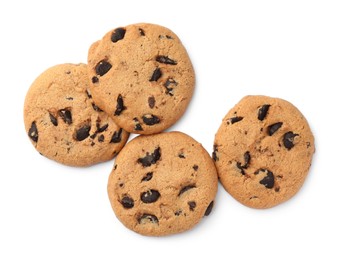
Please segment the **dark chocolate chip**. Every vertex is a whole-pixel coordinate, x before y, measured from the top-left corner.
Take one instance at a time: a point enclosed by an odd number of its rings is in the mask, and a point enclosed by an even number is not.
[[[273,124],[269,126],[268,127],[268,132],[269,136],[271,136],[281,127],[283,123],[282,122],[278,122],[278,123]]]
[[[227,123],[230,122],[230,124],[233,124],[238,122],[244,119],[242,118],[244,117],[240,117],[236,116],[237,117],[230,118]]]
[[[243,167],[240,162],[237,162],[236,165],[237,167],[240,171],[242,175],[245,175],[246,174]]]
[[[280,191],[280,187],[276,187],[274,190],[276,191],[274,192],[279,192]]]
[[[142,164],[143,167],[148,167],[155,163],[159,160],[161,156],[160,147],[158,147],[150,154],[147,152],[145,157],[141,158],[139,158],[137,162],[141,164]]]
[[[95,134],[90,135],[91,140],[92,139],[95,139],[96,135],[97,137],[97,132],[93,133]]]
[[[91,126],[89,125],[85,125],[83,126],[76,131],[76,140],[81,141],[82,141],[88,137],[89,135],[90,129],[91,131]]]
[[[124,196],[120,202],[124,208],[129,209],[134,207],[134,201],[131,197],[127,196]]]
[[[158,55],[156,58],[156,60],[157,62],[171,65],[177,65],[177,62],[175,60],[171,59],[167,56],[162,55]]]
[[[193,165],[193,168],[196,172],[198,170],[199,166],[197,165]]]
[[[219,159],[217,155],[218,149],[217,150],[217,146],[218,145],[214,144],[213,149],[212,157],[214,161],[218,161]]]
[[[119,116],[122,112],[122,111],[126,109],[126,107],[124,105],[123,99],[121,94],[119,94],[117,98],[117,102],[116,109],[114,113],[115,116]]]
[[[135,121],[135,125],[134,130],[141,131],[143,130],[142,126],[140,125],[139,120],[135,117],[136,118],[133,118],[134,123]]]
[[[188,185],[182,188],[179,193],[178,196],[180,196],[184,193],[193,188],[197,188],[196,187],[193,183],[192,185]]]
[[[251,158],[249,151],[246,151],[244,154],[244,160],[245,164],[241,166],[243,167],[241,168],[247,169],[249,165]]]
[[[98,138],[99,143],[100,142],[104,142],[104,136],[102,133]]]
[[[143,29],[141,28],[138,29],[141,36],[145,36],[145,33]]]
[[[37,122],[33,121],[30,128],[28,132],[28,136],[35,142],[39,141],[38,140],[38,130],[36,124],[36,123]]]
[[[126,29],[122,28],[119,28],[115,29],[111,36],[111,40],[114,44],[115,43],[118,41],[123,39],[125,35],[126,31]]]
[[[103,112],[103,110],[98,107],[95,103],[92,103],[92,106],[95,111],[99,112]]]
[[[119,131],[115,131],[112,136],[110,143],[119,143],[121,140],[122,128],[120,128]]]
[[[73,97],[66,97],[67,100],[73,100]]]
[[[156,68],[153,73],[149,81],[157,81],[162,75],[161,69],[160,68]]]
[[[71,111],[67,108],[63,109],[62,109],[58,111],[58,115],[62,118],[64,122],[70,125],[71,123],[72,125],[72,116]]]
[[[152,203],[156,202],[159,198],[160,197],[160,193],[156,190],[150,189],[152,190],[149,190],[145,192],[141,193],[140,198],[142,202],[147,203]]]
[[[97,64],[95,68],[97,75],[103,76],[104,75],[111,69],[112,65],[108,62],[105,60],[100,61],[98,64]]]
[[[189,201],[188,203],[190,211],[194,211],[194,209],[196,206],[196,202],[194,201]]]
[[[211,213],[214,203],[214,201],[212,201],[207,208],[204,215],[207,216]]]
[[[266,169],[261,169],[257,170],[254,174],[256,175],[260,172],[262,172],[266,173],[266,175],[263,179],[258,182],[266,187],[266,188],[271,189],[273,188],[274,184],[274,174],[270,171]]]
[[[169,87],[172,85],[172,86],[176,86],[179,84],[172,78],[168,78],[164,84],[164,86],[166,89],[165,93],[171,96],[173,96],[173,87]]]
[[[92,83],[94,84],[98,82],[99,81],[98,77],[94,76],[93,78],[92,76]]]
[[[181,215],[182,211],[180,208],[179,210],[175,211],[174,215],[175,213],[175,216],[177,216]]]
[[[99,123],[98,122],[96,126],[97,128],[97,132],[100,133],[104,131],[108,128],[108,124],[106,124],[100,127]]]
[[[51,121],[54,126],[58,126],[58,122],[57,119],[53,114],[49,113],[49,116]]]
[[[292,131],[288,131],[290,132],[285,133],[283,137],[283,143],[286,149],[287,148],[289,150],[293,148],[294,146],[294,137],[297,136],[298,136],[298,134],[294,134]]]
[[[142,181],[147,181],[151,180],[153,176],[153,172],[150,172],[146,173],[146,174],[142,179],[141,181],[144,182]]]
[[[184,154],[182,153],[181,152],[178,156],[179,158],[184,159],[186,158]]]
[[[263,105],[263,106],[259,108],[258,113],[258,118],[260,121],[264,120],[266,116],[270,106],[269,104],[267,104]]]
[[[154,96],[150,96],[148,99],[148,103],[150,108],[154,108],[155,104],[155,100]]]
[[[141,215],[138,219],[138,223],[140,224],[144,224],[149,223],[158,224],[158,219],[155,215],[149,214],[145,214]]]
[[[150,126],[153,125],[160,123],[160,119],[157,116],[153,115],[146,115],[142,116],[143,121],[145,124]]]

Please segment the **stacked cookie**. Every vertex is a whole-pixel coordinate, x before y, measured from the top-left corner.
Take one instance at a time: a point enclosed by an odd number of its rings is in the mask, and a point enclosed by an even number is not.
[[[296,107],[284,100],[262,96],[247,96],[227,113],[215,137],[214,151],[211,158],[202,145],[186,134],[178,132],[161,133],[174,124],[184,113],[191,99],[194,90],[195,80],[194,70],[189,57],[179,38],[171,30],[158,25],[141,23],[117,28],[104,35],[102,39],[92,44],[88,53],[88,64],[64,64],[55,66],[42,73],[33,83],[27,94],[24,109],[25,127],[31,142],[40,153],[48,158],[70,166],[87,166],[117,157],[108,181],[108,193],[112,208],[118,218],[127,228],[144,235],[159,236],[177,233],[190,229],[211,212],[217,190],[218,177],[226,190],[236,199],[244,205],[255,208],[267,208],[280,204],[293,196],[301,188],[309,169],[314,150],[314,139],[306,120]],[[141,134],[126,145],[130,133]]]

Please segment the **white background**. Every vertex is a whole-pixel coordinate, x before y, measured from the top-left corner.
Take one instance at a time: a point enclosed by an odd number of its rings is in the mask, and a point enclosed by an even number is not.
[[[338,259],[339,205],[338,141],[339,129],[338,119],[339,53],[339,2],[322,0],[248,1],[159,1],[69,1],[12,1],[0,2],[0,26],[1,30],[0,61],[1,124],[0,131],[0,259],[198,259],[292,259]],[[106,191],[107,179],[114,161],[86,168],[67,167],[46,159],[34,150],[25,132],[23,122],[23,106],[25,94],[33,80],[48,67],[65,62],[77,63],[86,61],[88,47],[111,29],[137,22],[157,23],[172,29],[181,39],[190,54],[196,72],[197,82],[193,100],[183,118],[169,130],[184,131],[201,143],[211,153],[215,134],[223,117],[245,94],[261,94],[283,98],[295,104],[307,118],[316,138],[316,152],[310,173],[302,189],[293,199],[272,209],[258,210],[248,208],[238,203],[219,186],[215,207],[210,215],[192,230],[181,234],[158,238],[141,236],[125,228],[116,218],[110,206]]]

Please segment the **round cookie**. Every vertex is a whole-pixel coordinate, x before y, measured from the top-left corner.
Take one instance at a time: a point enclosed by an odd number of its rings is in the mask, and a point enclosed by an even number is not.
[[[263,96],[246,96],[233,108],[226,115],[216,135],[213,155],[220,180],[225,189],[237,200],[247,206],[255,208],[269,208],[279,204],[291,198],[301,187],[306,177],[310,167],[313,154],[315,151],[314,138],[306,120],[299,110],[290,103],[282,99]]]
[[[63,64],[49,68],[36,79],[31,86],[26,96],[24,107],[24,120],[26,131],[32,143],[41,154],[51,159],[64,164],[72,166],[86,166],[111,159],[117,154],[127,141],[129,134],[114,123],[112,119],[95,104],[88,89],[89,85],[87,64]]]
[[[108,194],[113,209],[118,219],[128,228],[143,235],[160,236],[182,232],[191,228],[211,212],[217,189],[217,174],[213,161],[202,145],[187,135],[180,132],[171,132],[151,135],[138,136],[126,145],[116,158],[114,167],[110,175],[108,183]]]
[[[140,23],[117,28],[109,32],[99,41],[92,44],[88,56],[89,75],[92,82],[91,91],[95,102],[105,111],[112,116],[114,121],[126,131],[141,134],[149,134],[161,132],[175,123],[184,113],[189,103],[193,93],[195,81],[194,71],[188,55],[178,36],[168,29],[159,25]]]

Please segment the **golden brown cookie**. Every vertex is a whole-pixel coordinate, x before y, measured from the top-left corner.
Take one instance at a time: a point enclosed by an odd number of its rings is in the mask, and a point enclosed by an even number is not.
[[[298,109],[290,103],[282,99],[263,96],[246,96],[233,108],[226,115],[216,135],[213,155],[220,180],[225,189],[237,200],[247,206],[255,208],[270,208],[287,200],[297,193],[303,184],[311,165],[312,156],[315,151],[314,138],[307,121]]]
[[[96,104],[109,114],[118,125],[129,132],[144,134],[158,133],[173,125],[183,114],[191,99],[194,89],[195,77],[192,65],[188,55],[178,36],[168,29],[159,25],[140,23],[117,28],[109,32],[99,41],[94,43],[91,47],[88,55],[89,75],[92,82],[91,91]]]
[[[113,209],[117,217],[126,227],[140,234],[152,236],[160,236],[182,232],[191,228],[211,212],[217,189],[217,174],[213,161],[202,145],[187,135],[179,132],[170,132],[144,136],[139,136],[127,144],[118,155],[115,161],[115,165],[110,175],[108,183],[108,194]]]
[[[95,104],[88,89],[89,85],[87,70],[87,65],[83,64],[61,64],[48,69],[39,76],[33,83],[26,96],[24,107],[24,119],[26,131],[32,143],[41,154],[51,159],[64,164],[72,166],[86,166],[111,159],[117,154],[127,141],[129,134],[114,123],[112,119]]]

